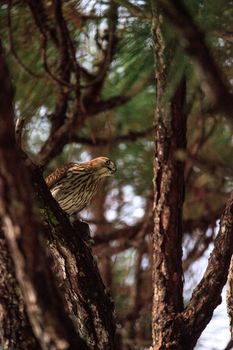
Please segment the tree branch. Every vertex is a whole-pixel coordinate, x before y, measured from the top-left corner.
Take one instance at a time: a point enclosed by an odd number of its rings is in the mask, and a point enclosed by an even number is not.
[[[210,244],[211,242],[212,244],[214,237],[213,239],[214,233],[214,229],[212,229],[212,234],[210,235],[206,235],[207,226],[204,231],[200,231],[199,235],[198,236],[194,238],[194,237],[191,238],[192,240],[195,239],[195,242],[193,248],[189,251],[185,260],[183,260],[183,270],[184,272],[188,270],[189,268],[193,263],[195,261],[201,257],[202,257],[204,253],[208,248]]]
[[[64,124],[59,127],[54,133],[52,133],[42,147],[35,161],[42,166],[44,166],[54,157],[60,153],[65,145],[70,142],[75,132],[77,132],[84,124],[87,117],[87,113],[82,113],[79,108],[79,104],[75,103],[71,114],[69,118],[65,118]]]
[[[198,27],[183,3],[179,0],[159,0],[158,2],[164,14],[177,30],[180,40],[180,44],[192,59],[198,74],[213,105],[214,110],[224,113],[228,119],[233,125],[233,95],[229,92],[229,87],[222,76],[219,68],[215,62],[205,42],[205,35]]]
[[[89,108],[87,108],[87,112],[90,116],[91,115],[97,114],[120,106],[129,101],[133,98],[139,93],[148,85],[151,80],[151,75],[147,75],[149,76],[143,77],[133,85],[129,91],[124,94],[119,95],[111,97],[106,100],[102,100],[98,101],[97,100],[95,104],[89,106]]]
[[[154,129],[153,127],[152,127],[142,131],[131,131],[127,134],[123,135],[117,135],[112,137],[106,138],[93,137],[92,139],[90,138],[78,136],[73,135],[75,136],[71,139],[71,142],[74,142],[87,145],[94,146],[104,146],[110,144],[114,144],[122,142],[132,141],[136,141],[137,139],[146,137],[149,135],[151,135]]]
[[[9,41],[10,51],[15,59],[20,68],[25,72],[32,77],[38,79],[40,79],[44,76],[37,74],[29,69],[22,61],[19,57],[15,48],[12,30],[11,11],[12,4],[12,0],[9,0],[8,4],[7,5],[7,19],[8,33],[8,37]]]
[[[131,3],[130,1],[124,0],[115,0],[115,2],[116,2],[123,7],[125,7],[128,11],[131,14],[135,17],[139,17],[138,18],[151,20],[152,17],[150,13],[144,9],[136,5]]]
[[[17,278],[22,292],[27,311],[33,331],[44,350],[75,349],[79,348],[85,350],[91,349],[102,350],[107,348],[112,350],[114,335],[113,304],[107,293],[90,250],[80,237],[84,224],[76,225],[76,232],[71,225],[46,186],[39,169],[35,167],[30,167],[30,172],[26,169],[16,145],[14,134],[13,120],[12,89],[7,73],[7,69],[1,54],[0,67],[0,81],[3,88],[0,92],[0,160],[1,164],[0,175],[0,215],[3,221],[5,236],[10,248],[16,271]],[[33,193],[36,198],[44,215],[45,222],[43,226],[37,216],[38,209],[34,208]]]
[[[190,152],[186,151],[182,151],[178,150],[176,154],[177,158],[178,159],[182,161],[187,161],[191,162],[191,164],[196,166],[198,167],[204,172],[210,175],[211,176],[218,178],[223,178],[227,176],[231,178],[233,177],[233,168],[230,163],[229,167],[220,161],[204,158],[202,156],[198,156],[194,155]]]
[[[148,76],[141,80],[136,84],[132,87],[130,91],[124,95],[114,96],[105,101],[98,101],[92,105],[85,111],[80,110],[80,105],[75,101],[73,108],[73,110],[68,118],[65,119],[65,123],[56,130],[48,139],[42,147],[37,157],[36,162],[42,166],[46,165],[51,159],[61,152],[64,146],[75,138],[74,134],[75,135],[85,123],[86,119],[99,113],[108,110],[115,108],[129,101],[139,93],[142,91],[142,90],[148,83],[151,78],[152,77]]]
[[[187,308],[183,313],[183,317],[185,321],[187,329],[186,328],[187,334],[186,342],[191,349],[195,344],[203,330],[209,322],[215,309],[221,302],[221,295],[222,289],[226,282],[231,259],[233,251],[233,191],[221,217],[219,232],[214,243],[214,248],[210,256],[207,268],[202,279],[194,291]]]
[[[2,49],[0,46],[0,79],[2,88],[0,94],[0,160],[1,164],[0,179],[0,214],[4,227],[5,237],[9,246],[15,266],[17,278],[22,292],[28,315],[33,331],[44,350],[51,349],[59,349],[63,350],[65,346],[70,349],[75,349],[78,344],[85,349],[88,349],[85,343],[76,333],[71,321],[64,311],[62,299],[56,287],[54,277],[49,268],[45,251],[44,230],[38,219],[31,195],[33,193],[28,172],[23,164],[16,145],[13,122],[14,118],[13,103],[13,89],[10,81],[7,67],[4,60]]]
[[[84,97],[83,102],[85,106],[88,106],[99,100],[102,88],[108,71],[112,62],[115,52],[116,47],[118,40],[117,34],[118,14],[118,5],[114,1],[110,1],[108,7],[106,11],[107,17],[107,22],[108,26],[105,35],[101,39],[100,44],[98,40],[99,34],[97,31],[96,45],[99,49],[101,56],[103,57],[98,64],[98,69],[93,80],[87,83],[83,88],[89,88],[87,95]],[[106,48],[104,47],[106,42]]]

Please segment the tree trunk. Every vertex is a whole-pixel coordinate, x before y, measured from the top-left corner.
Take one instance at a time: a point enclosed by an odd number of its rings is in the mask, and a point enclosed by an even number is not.
[[[178,323],[175,316],[178,313],[183,311],[183,297],[182,246],[182,209],[184,198],[184,164],[176,159],[176,152],[181,149],[185,150],[186,144],[186,118],[184,110],[186,91],[185,79],[183,78],[177,87],[170,106],[165,108],[164,101],[165,91],[167,82],[166,78],[168,63],[168,53],[165,49],[161,28],[161,15],[154,18],[152,27],[155,46],[155,56],[156,72],[155,76],[156,84],[155,132],[154,180],[154,223],[153,246],[154,265],[153,268],[153,286],[154,292],[152,316],[153,343],[154,349],[174,348],[178,349],[179,345],[176,336],[176,327]]]
[[[40,346],[32,331],[32,329],[26,313],[21,292],[16,279],[14,265],[4,238],[3,233],[0,226],[0,276],[0,298],[1,302],[0,307],[0,320],[1,325],[0,336],[0,342],[4,349],[31,350],[35,350],[40,349]]]
[[[9,247],[26,311],[34,334],[41,348],[45,350],[60,349],[114,349],[114,335],[113,304],[100,277],[96,264],[92,256],[90,249],[80,237],[82,232],[87,229],[85,224],[79,222],[74,229],[66,217],[52,197],[43,180],[40,170],[27,159],[23,161],[22,154],[17,147],[15,140],[13,120],[14,114],[12,101],[13,91],[2,51],[0,51],[0,79],[2,88],[0,92],[0,182],[0,215],[6,242]],[[38,216],[38,203],[43,219],[43,224]],[[25,161],[31,166],[25,167]],[[13,331],[9,326],[8,332]]]
[[[164,349],[193,349],[203,330],[210,321],[215,309],[221,302],[221,293],[226,281],[233,249],[233,194],[231,194],[221,218],[219,232],[214,243],[214,248],[210,256],[206,270],[202,279],[194,290],[190,301],[185,310],[183,306],[182,288],[183,284],[182,259],[182,209],[184,197],[184,166],[177,158],[176,151],[186,149],[186,119],[184,111],[185,97],[185,79],[181,80],[171,101],[170,107],[164,103],[166,94],[167,82],[167,71],[169,64],[169,49],[165,47],[161,28],[163,19],[157,8],[157,3],[152,0],[153,8],[152,32],[154,41],[155,55],[156,104],[155,113],[155,146],[154,169],[154,218],[153,251],[154,264],[153,271],[153,286],[154,294],[152,312],[152,326],[153,350]],[[232,274],[230,270],[229,279],[228,310],[232,320],[231,285]]]

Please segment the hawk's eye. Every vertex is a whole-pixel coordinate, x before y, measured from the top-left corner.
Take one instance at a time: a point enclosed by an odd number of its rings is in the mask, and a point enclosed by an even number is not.
[[[107,160],[105,164],[107,166],[109,166],[111,162],[110,160]]]

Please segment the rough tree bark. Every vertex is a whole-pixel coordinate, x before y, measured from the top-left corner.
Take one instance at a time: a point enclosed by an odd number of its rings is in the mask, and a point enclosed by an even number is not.
[[[24,160],[16,145],[14,131],[13,90],[1,48],[0,53],[0,79],[2,88],[0,96],[0,214],[4,233],[14,265],[16,275],[22,295],[24,306],[34,334],[42,349],[113,349],[114,335],[113,304],[104,286],[93,258],[90,249],[80,237],[80,233],[86,230],[85,224],[76,223],[76,232],[53,199],[44,182],[40,169],[32,165],[28,159]],[[43,217],[43,225],[39,218],[38,209],[35,205],[36,200]],[[25,167],[25,161],[31,166]]]
[[[2,229],[0,228],[0,303],[0,343],[4,349],[31,350],[35,350],[40,349],[40,346],[34,335],[29,321],[25,311],[22,295],[16,279],[14,265],[8,249]]]
[[[230,326],[231,338],[233,342],[233,259],[231,259],[231,262],[228,275],[227,284],[227,295],[226,299],[227,303],[227,309],[230,322]]]
[[[182,209],[184,197],[184,166],[181,162],[177,160],[175,152],[180,149],[185,149],[186,145],[186,117],[184,111],[186,88],[184,78],[178,85],[170,106],[165,108],[163,101],[166,85],[166,72],[168,64],[165,57],[169,56],[167,51],[165,55],[165,46],[161,29],[162,17],[157,14],[156,7],[153,19],[152,32],[154,39],[156,72],[155,76],[156,84],[155,132],[154,182],[154,223],[153,246],[154,265],[153,268],[153,288],[154,292],[152,316],[153,343],[154,349],[160,349],[169,348],[177,346],[176,333],[177,324],[175,315],[183,310],[183,298],[182,294],[183,290],[182,269]]]
[[[221,301],[221,295],[222,289],[226,282],[228,271],[233,250],[233,196],[231,196],[222,215],[219,232],[214,243],[214,248],[211,254],[207,268],[202,279],[195,289],[189,303],[185,310],[183,306],[182,286],[183,288],[182,274],[182,208],[184,197],[184,172],[183,165],[176,159],[175,152],[179,149],[184,149],[186,145],[186,120],[184,111],[185,95],[185,83],[183,79],[179,84],[169,107],[164,105],[164,97],[166,85],[166,70],[168,66],[169,51],[165,46],[162,33],[162,17],[157,8],[157,3],[152,0],[153,8],[152,33],[154,41],[155,57],[156,102],[155,115],[155,149],[154,172],[154,222],[153,245],[154,262],[153,273],[153,286],[154,294],[152,312],[152,325],[153,349],[193,349],[202,332],[211,319],[214,310]],[[229,313],[232,318],[232,312],[231,299],[229,299]],[[229,278],[230,288],[232,283]]]
[[[181,316],[183,324],[182,337],[181,343],[184,349],[188,348],[193,349],[202,332],[211,320],[214,310],[222,301],[221,296],[222,290],[227,281],[227,277],[233,251],[233,192],[232,192],[226,204],[226,206],[220,219],[220,228],[214,243],[214,247],[209,259],[208,264],[203,277],[200,282],[194,290],[191,298],[186,308]]]

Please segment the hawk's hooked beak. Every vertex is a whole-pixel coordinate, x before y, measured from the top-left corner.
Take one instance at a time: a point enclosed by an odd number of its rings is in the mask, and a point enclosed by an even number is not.
[[[117,170],[116,164],[112,161],[106,166],[108,168],[111,174],[114,174]]]

